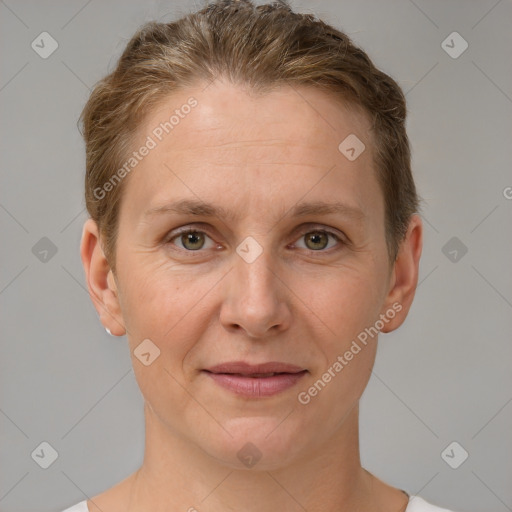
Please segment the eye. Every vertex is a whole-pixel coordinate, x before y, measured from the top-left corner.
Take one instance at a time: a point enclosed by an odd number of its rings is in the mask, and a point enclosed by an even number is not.
[[[175,246],[180,250],[188,252],[198,252],[204,249],[212,249],[219,246],[203,231],[197,228],[192,227],[188,227],[169,237],[165,243]],[[310,227],[309,231],[303,231],[299,239],[306,241],[304,246],[297,245],[297,247],[312,252],[327,252],[337,245],[343,245],[344,240],[335,233],[324,229],[311,229]],[[329,246],[329,239],[334,241]]]
[[[326,249],[330,249],[334,246],[332,245],[328,247],[329,241],[329,236],[336,241],[334,242],[342,242],[341,238],[334,233],[323,229],[318,229],[320,230],[315,230],[306,232],[302,234],[299,240],[305,239],[305,249],[315,252],[323,251]]]
[[[178,245],[179,249],[180,248],[190,252],[194,252],[204,248],[205,249],[212,248],[212,246],[208,247],[205,247],[205,240],[209,239],[214,246],[213,240],[204,232],[193,228],[188,228],[175,235],[168,240],[167,243],[173,243],[175,239],[183,245]]]

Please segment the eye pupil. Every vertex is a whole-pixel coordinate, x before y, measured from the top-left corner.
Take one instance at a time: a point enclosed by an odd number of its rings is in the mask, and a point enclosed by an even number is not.
[[[310,233],[306,235],[306,243],[310,249],[314,250],[321,249],[325,248],[327,246],[328,242],[328,237],[326,233],[316,232],[314,233]],[[313,247],[309,247],[308,243],[311,241],[313,243]],[[320,248],[319,246],[314,244],[320,244]]]
[[[191,250],[196,250],[201,248],[204,244],[204,234],[197,232],[190,232],[182,234],[181,239],[184,247]],[[191,243],[192,247],[186,245]],[[196,245],[199,244],[199,247]]]

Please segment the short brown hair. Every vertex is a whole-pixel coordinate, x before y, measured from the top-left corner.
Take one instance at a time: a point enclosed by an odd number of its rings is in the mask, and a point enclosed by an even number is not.
[[[149,22],[142,26],[128,43],[115,69],[96,84],[80,116],[86,148],[85,200],[89,214],[98,224],[107,260],[114,271],[119,208],[125,179],[112,189],[105,201],[94,193],[113,177],[126,160],[141,122],[151,109],[173,92],[221,77],[226,77],[234,84],[242,85],[254,91],[264,92],[281,85],[314,86],[363,109],[371,121],[374,140],[375,167],[385,203],[385,220],[387,249],[392,263],[395,259],[411,218],[418,208],[419,201],[411,171],[410,148],[405,126],[406,104],[403,92],[392,78],[376,68],[366,53],[352,43],[349,37],[311,14],[295,13],[285,1],[256,6],[249,0],[218,0],[199,10],[171,23]]]

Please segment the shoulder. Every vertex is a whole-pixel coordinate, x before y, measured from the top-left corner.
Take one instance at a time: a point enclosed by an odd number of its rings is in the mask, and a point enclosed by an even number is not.
[[[436,506],[429,503],[419,496],[410,495],[409,502],[405,512],[454,512],[447,509]]]
[[[89,512],[87,505],[87,500],[84,500],[68,508],[61,512]]]

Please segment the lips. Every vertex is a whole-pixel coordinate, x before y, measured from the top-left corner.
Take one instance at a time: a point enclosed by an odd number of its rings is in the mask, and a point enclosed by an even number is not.
[[[253,365],[239,361],[237,362],[224,363],[204,370],[205,373],[217,384],[223,388],[246,398],[256,398],[269,397],[282,392],[294,386],[307,372],[307,370],[298,366],[285,363],[273,362]]]
[[[291,364],[278,362],[271,362],[253,365],[242,361],[224,363],[211,367],[205,370],[213,373],[236,374],[244,376],[261,377],[266,377],[283,373],[293,374],[301,372],[305,370],[304,368]]]

